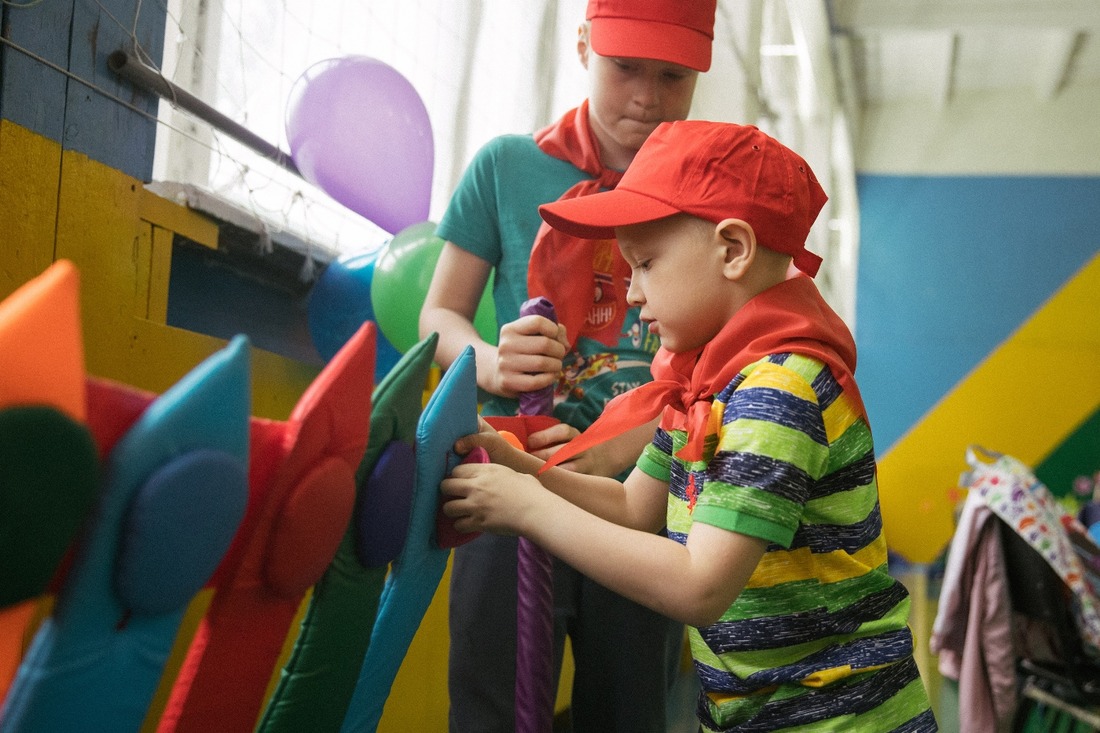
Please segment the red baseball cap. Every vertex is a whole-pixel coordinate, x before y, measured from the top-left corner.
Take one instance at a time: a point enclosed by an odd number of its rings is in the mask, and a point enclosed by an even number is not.
[[[795,267],[813,277],[817,273],[822,259],[805,248],[806,236],[828,198],[804,159],[754,126],[692,120],[661,123],[648,137],[614,190],[540,205],[539,212],[547,224],[572,236],[589,239],[614,239],[614,228],[657,220],[683,212],[716,223],[728,218],[739,218],[751,225],[760,245],[792,256]]]
[[[702,72],[710,69],[716,0],[589,0],[585,17],[591,24],[589,39],[593,50],[601,56],[639,58],[649,58],[679,64]]]

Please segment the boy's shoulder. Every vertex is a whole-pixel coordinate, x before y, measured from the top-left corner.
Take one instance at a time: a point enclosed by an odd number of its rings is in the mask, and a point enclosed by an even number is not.
[[[490,139],[478,152],[477,157],[493,161],[494,165],[501,165],[511,167],[536,167],[557,170],[559,174],[579,178],[586,175],[570,163],[552,156],[540,149],[532,134],[503,134]]]
[[[531,134],[514,134],[510,133],[496,136],[492,138],[482,146],[477,156],[489,156],[495,158],[499,158],[503,156],[528,156],[545,155],[538,147]]]
[[[827,364],[813,356],[790,352],[768,354],[745,366],[716,397],[720,402],[728,403],[730,396],[739,389],[754,387],[769,387],[808,396],[820,397],[821,390],[837,383]]]
[[[532,134],[507,133],[498,135],[490,139],[484,146],[485,149],[494,150],[514,150],[537,149],[537,145],[535,142]]]

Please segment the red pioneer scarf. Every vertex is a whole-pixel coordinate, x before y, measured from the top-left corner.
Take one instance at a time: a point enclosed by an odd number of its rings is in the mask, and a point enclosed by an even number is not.
[[[589,448],[645,423],[664,411],[662,428],[687,430],[688,442],[676,455],[688,461],[702,460],[705,438],[717,431],[717,425],[710,425],[712,399],[745,367],[771,354],[791,352],[817,358],[828,366],[860,414],[865,413],[853,376],[856,360],[855,343],[846,325],[824,300],[810,277],[798,275],[755,296],[726,324],[716,337],[702,347],[688,352],[674,353],[661,347],[652,364],[654,380],[617,397],[608,403],[602,414],[586,431],[555,453],[542,470],[565,461]]]
[[[622,257],[614,239],[594,241],[576,238],[554,229],[543,222],[534,242],[528,266],[528,298],[544,296],[554,304],[559,322],[566,326],[567,337],[573,345],[581,334],[610,346],[619,341],[626,308],[626,292],[631,270]],[[587,99],[578,107],[568,112],[558,121],[535,133],[534,139],[541,150],[552,157],[566,161],[593,177],[579,182],[564,192],[559,200],[592,194],[616,187],[623,173],[605,168],[600,160],[598,143],[589,124]]]

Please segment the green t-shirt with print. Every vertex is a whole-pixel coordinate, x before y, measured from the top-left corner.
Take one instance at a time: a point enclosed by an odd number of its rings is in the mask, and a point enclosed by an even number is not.
[[[476,155],[463,176],[436,232],[442,238],[490,263],[495,270],[493,295],[498,325],[518,319],[520,305],[527,299],[527,266],[533,243],[542,222],[537,206],[553,201],[588,175],[571,164],[542,153],[530,135],[504,135],[491,140]],[[639,319],[638,308],[627,310],[619,342],[610,347],[591,339],[581,338],[564,360],[563,371],[556,388],[554,416],[582,431],[595,420],[612,397],[651,380],[649,365],[660,343]],[[487,395],[482,408],[485,415],[514,415],[519,407],[515,400]]]

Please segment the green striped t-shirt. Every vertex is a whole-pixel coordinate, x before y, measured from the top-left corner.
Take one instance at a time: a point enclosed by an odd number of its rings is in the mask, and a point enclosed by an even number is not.
[[[808,356],[777,353],[748,366],[713,400],[711,425],[719,425],[717,435],[708,438],[703,462],[687,463],[673,455],[687,442],[683,430],[659,431],[637,464],[645,473],[670,483],[667,518],[669,536],[684,544],[694,521],[767,540],[767,551],[739,597],[718,622],[703,628],[688,627],[692,651],[702,686],[700,720],[708,731],[935,731],[936,724],[912,654],[912,637],[907,624],[910,602],[904,587],[889,575],[877,493],[876,468],[870,428],[825,364]]]

